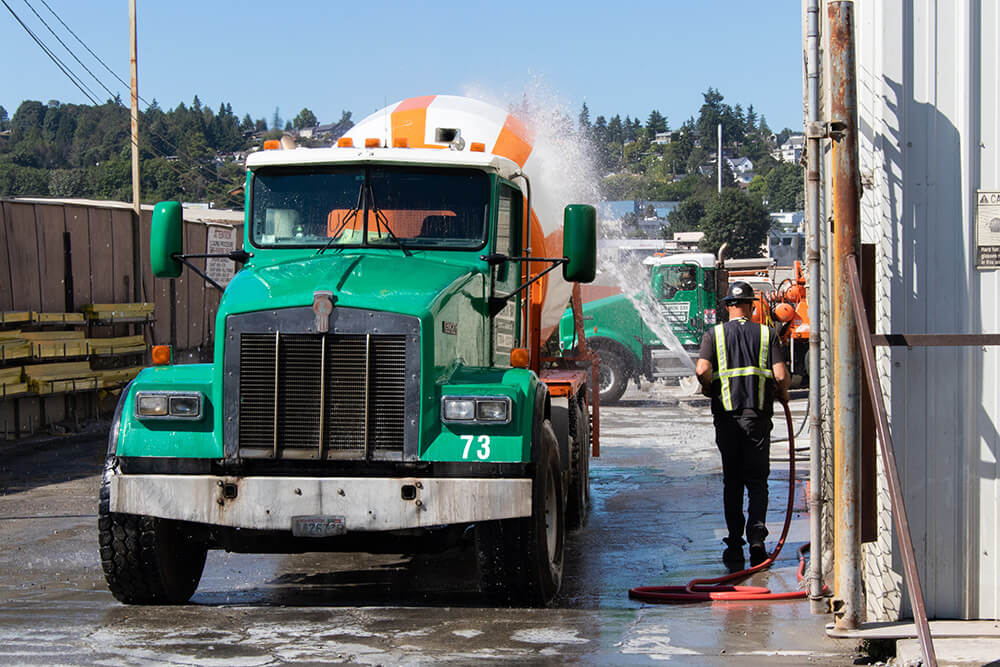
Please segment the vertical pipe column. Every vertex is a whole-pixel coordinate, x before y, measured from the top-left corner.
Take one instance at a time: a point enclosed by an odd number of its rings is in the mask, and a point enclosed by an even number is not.
[[[860,421],[860,360],[854,331],[856,324],[853,312],[846,265],[860,254],[859,220],[860,216],[857,125],[857,98],[854,41],[854,2],[834,1],[827,5],[830,49],[831,130],[835,140],[833,151],[833,236],[831,301],[833,361],[834,495],[835,547],[834,578],[835,585],[833,609],[837,630],[857,629],[863,616],[861,592],[860,501],[860,464],[859,447]]]
[[[828,612],[823,593],[822,494],[823,490],[821,456],[822,441],[820,403],[821,360],[820,339],[820,287],[821,283],[819,238],[821,233],[820,182],[820,166],[821,140],[816,126],[820,119],[819,80],[819,0],[808,0],[806,23],[806,36],[807,152],[806,182],[805,187],[807,226],[807,265],[808,279],[807,306],[810,322],[808,373],[810,380],[809,404],[810,448],[810,566],[808,577],[811,613],[823,614]]]

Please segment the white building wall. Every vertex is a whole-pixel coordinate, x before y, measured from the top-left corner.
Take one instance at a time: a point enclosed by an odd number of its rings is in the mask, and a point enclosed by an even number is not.
[[[977,0],[859,0],[856,4],[861,165],[864,188],[862,207],[863,241],[877,243],[877,331],[889,333],[975,333],[1000,331],[998,272],[975,270],[976,190],[1000,190],[1000,151],[998,75],[1000,18],[996,3]],[[906,507],[929,615],[933,618],[999,618],[998,598],[1000,542],[1000,456],[1000,352],[995,348],[930,348],[880,350],[879,365],[886,393]],[[864,549],[869,620],[885,620],[910,614],[905,592],[900,596],[902,569],[884,487],[880,488],[880,540]]]

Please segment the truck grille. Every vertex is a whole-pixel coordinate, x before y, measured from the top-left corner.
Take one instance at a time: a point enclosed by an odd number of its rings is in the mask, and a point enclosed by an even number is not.
[[[334,459],[401,459],[404,450],[407,389],[407,336],[403,334],[366,334],[266,333],[246,332],[239,335],[238,456],[256,458]]]

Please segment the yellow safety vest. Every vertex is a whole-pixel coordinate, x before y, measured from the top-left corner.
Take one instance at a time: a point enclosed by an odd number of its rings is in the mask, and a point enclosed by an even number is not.
[[[739,377],[753,376],[757,377],[757,410],[764,411],[765,391],[767,380],[773,379],[773,371],[769,369],[768,356],[769,328],[761,323],[760,347],[757,365],[729,368],[726,350],[724,328],[724,324],[717,324],[714,329],[718,369],[712,378],[720,380],[721,390],[720,399],[725,411],[734,411],[730,382],[732,378]]]

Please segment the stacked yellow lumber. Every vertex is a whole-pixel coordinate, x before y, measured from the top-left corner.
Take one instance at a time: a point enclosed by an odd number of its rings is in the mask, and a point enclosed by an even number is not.
[[[72,325],[75,324],[84,324],[84,318],[83,313],[69,313],[45,312],[31,311],[31,323],[35,325],[66,324]]]
[[[19,324],[31,322],[31,311],[6,311],[4,312],[0,312],[0,325]]]
[[[23,394],[28,392],[28,387],[23,378],[23,367],[18,366],[16,367],[0,369],[0,399],[4,399]]]
[[[105,388],[123,385],[135,378],[144,367],[142,366],[134,366],[132,367],[95,371],[98,374],[100,386]]]
[[[21,332],[21,337],[31,342],[31,356],[36,359],[45,359],[84,356],[89,355],[89,345],[83,331],[57,331],[53,332]]]
[[[0,362],[5,362],[11,359],[16,359],[30,357],[32,352],[30,341],[23,337],[20,330],[10,330],[8,331],[0,331]]]
[[[88,304],[83,307],[83,312],[88,321],[105,323],[107,324],[152,321],[155,304],[151,303],[124,303],[122,304]]]
[[[146,344],[143,336],[139,335],[131,336],[105,338],[94,338],[88,339],[91,355],[108,356],[123,354],[137,353],[146,351]]]
[[[100,380],[97,372],[91,370],[88,363],[84,361],[24,366],[24,373],[29,389],[39,394],[47,394],[79,391],[98,388]]]

